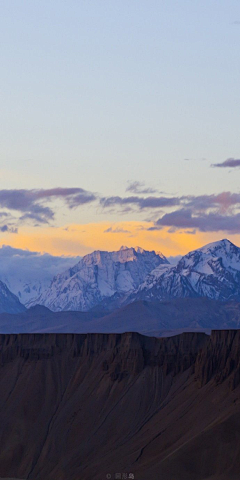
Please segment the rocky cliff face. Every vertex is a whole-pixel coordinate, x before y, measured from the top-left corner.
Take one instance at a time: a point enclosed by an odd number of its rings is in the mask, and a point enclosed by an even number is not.
[[[196,378],[197,378],[201,387],[214,378],[216,384],[220,384],[226,380],[228,381],[229,388],[232,389],[236,388],[240,383],[240,330],[214,330],[212,333],[208,341],[202,350],[198,354],[195,367]]]
[[[62,274],[55,276],[50,286],[44,293],[28,304],[30,306],[37,304],[42,304],[54,311],[69,310],[78,310],[85,311],[89,310],[100,303],[104,300],[116,296],[123,297],[136,290],[150,272],[159,265],[169,263],[165,257],[159,253],[157,254],[153,251],[146,251],[140,247],[132,248],[122,247],[119,251],[110,252],[104,251],[96,251],[84,257],[73,267],[67,270]]]
[[[0,362],[2,366],[10,362],[18,360],[29,361],[34,361],[58,358],[67,354],[69,359],[78,358],[85,361],[94,362],[98,356],[103,358],[102,369],[114,379],[119,380],[125,376],[142,372],[147,367],[161,367],[166,375],[171,372],[175,375],[194,365],[199,349],[208,342],[208,336],[203,333],[194,333],[188,332],[168,338],[162,338],[146,337],[135,332],[134,333],[114,334],[26,334],[0,335]]]
[[[240,335],[238,331],[216,331],[210,336],[198,333],[186,333],[170,338],[145,337],[137,333],[113,334],[40,334],[0,335],[0,446],[0,477],[45,480],[97,480],[111,473],[113,479],[116,472],[133,472],[136,479],[144,480],[148,475],[153,479],[203,480],[209,478],[235,479],[240,466],[240,441],[238,426],[240,422],[240,389],[239,366]],[[225,430],[228,440],[225,446]]]
[[[203,386],[213,378],[217,384],[229,379],[229,385],[233,390],[240,382],[240,330],[215,330],[210,336],[199,332],[186,332],[172,337],[162,338],[146,337],[137,333],[111,334],[40,334],[0,335],[0,362],[2,367],[6,364],[17,360],[34,361],[58,358],[67,354],[68,359],[78,358],[84,361],[87,359],[90,363],[95,361],[97,357],[104,357],[101,364],[102,370],[114,380],[119,381],[127,375],[138,374],[148,367],[160,367],[165,375],[171,373],[175,376],[191,367],[191,371],[195,373],[195,378],[198,382],[199,386]]]

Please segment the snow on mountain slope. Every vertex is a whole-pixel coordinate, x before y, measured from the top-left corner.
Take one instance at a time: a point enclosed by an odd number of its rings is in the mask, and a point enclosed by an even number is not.
[[[17,295],[21,303],[25,304],[34,298],[42,294],[50,285],[52,280],[55,275],[64,271],[74,265],[81,257],[69,257],[53,256],[49,254],[41,254],[37,252],[14,248],[5,245],[0,248],[0,280],[6,284],[10,291]]]
[[[2,281],[0,281],[0,313],[19,313],[25,311],[25,307],[21,304],[17,296],[14,295]]]
[[[119,251],[110,252],[104,251],[96,251],[84,257],[73,267],[54,277],[50,287],[41,295],[32,301],[28,303],[28,307],[37,304],[45,305],[54,311],[67,310],[79,310],[86,311],[100,303],[103,299],[111,297],[117,294],[125,296],[136,290],[150,272],[155,268],[161,264],[168,264],[167,259],[162,255],[143,250],[139,247],[133,248],[122,247]]]
[[[135,296],[132,296],[132,300],[135,299],[151,298],[162,299],[174,297],[185,297],[204,296],[215,299],[226,300],[230,298],[240,298],[240,248],[236,246],[226,239],[217,242],[211,243],[184,256],[175,266],[159,267],[149,274],[144,282],[139,288]]]

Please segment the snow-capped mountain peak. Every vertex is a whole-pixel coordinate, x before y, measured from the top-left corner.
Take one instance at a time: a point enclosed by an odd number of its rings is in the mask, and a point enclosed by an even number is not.
[[[213,252],[217,250],[223,250],[228,253],[229,252],[233,249],[238,249],[232,242],[227,239],[221,239],[220,241],[212,242],[200,248],[199,249],[199,250],[204,251],[209,251]]]
[[[135,248],[121,247],[120,250],[111,252],[98,250],[85,256],[73,267],[67,270],[62,274],[55,276],[50,287],[43,294],[27,305],[42,304],[56,311],[64,309],[67,310],[89,310],[104,299],[112,297],[115,295],[125,296],[136,290],[150,272],[161,264],[168,264],[168,260],[161,254],[161,256],[152,251],[147,251],[139,247]]]
[[[212,274],[211,262],[220,259],[224,267],[240,271],[240,248],[236,246],[227,239],[222,240],[217,242],[211,243],[197,250],[190,252],[181,259],[178,264],[178,268],[181,269],[194,268],[201,273]]]
[[[177,265],[168,267],[159,267],[149,274],[145,281],[139,288],[135,298],[150,298],[154,297],[160,299],[175,297],[204,296],[215,299],[226,300],[230,298],[240,298],[240,248],[236,246],[227,239],[209,244],[196,250],[190,252],[181,258]]]
[[[225,238],[190,252],[179,260],[177,264],[171,265],[161,252],[147,251],[139,247],[122,247],[117,251],[110,252],[97,250],[85,256],[74,266],[63,273],[55,276],[49,288],[27,306],[42,304],[55,311],[64,310],[89,310],[103,302],[105,307],[111,305],[115,308],[120,305],[139,299],[162,300],[177,297],[191,297],[204,296],[214,299],[227,300],[231,298],[240,299],[240,249]]]

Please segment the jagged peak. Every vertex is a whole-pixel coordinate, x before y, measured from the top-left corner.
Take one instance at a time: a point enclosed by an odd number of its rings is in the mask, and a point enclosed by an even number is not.
[[[138,253],[142,254],[147,253],[151,253],[159,256],[162,258],[167,258],[159,251],[157,252],[153,250],[146,250],[139,246],[132,247],[122,246],[117,250],[110,251],[104,250],[95,250],[92,252],[84,256],[78,263],[80,264],[82,259],[83,260],[87,258],[98,257],[100,258],[103,255],[107,255],[120,254],[125,252],[130,253]]]
[[[148,252],[150,251],[146,250],[139,246],[131,247],[133,246],[129,247],[125,246],[121,246],[119,250],[118,249],[119,253],[121,251],[135,251],[137,253],[144,254],[142,253]]]
[[[137,253],[144,253],[146,250],[141,247],[137,246],[135,246],[134,249]]]
[[[214,242],[209,243],[201,247],[191,251],[184,256],[180,260],[179,262],[185,258],[189,258],[196,254],[196,253],[209,254],[214,255],[215,253],[216,252],[223,251],[227,254],[232,251],[239,251],[240,254],[240,248],[238,247],[229,240],[227,239],[221,239],[221,240]]]
[[[161,258],[165,260],[167,264],[171,264],[170,263],[163,253],[162,252],[158,250],[159,251],[155,251],[156,255],[157,255]]]
[[[235,248],[239,248],[229,240],[225,238],[215,242],[210,242],[212,243],[207,244],[199,249],[200,250],[206,249],[210,250],[223,247],[229,249],[233,247]]]
[[[116,295],[130,294],[139,287],[149,273],[161,263],[167,263],[166,259],[162,258],[153,251],[146,251],[140,247],[135,248],[122,246],[119,250],[110,252],[97,250],[85,256],[74,266],[54,278],[49,288],[39,297],[34,301],[27,305],[29,306],[38,303],[48,306],[53,310],[60,310],[64,308],[70,310],[88,310],[100,302]]]

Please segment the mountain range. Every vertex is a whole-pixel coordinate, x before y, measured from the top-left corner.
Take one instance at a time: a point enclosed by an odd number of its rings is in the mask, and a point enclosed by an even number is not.
[[[218,300],[240,299],[240,249],[229,241],[225,239],[218,242],[213,243],[191,252],[180,259],[177,265],[170,265],[164,254],[146,251],[138,247],[134,248],[122,247],[118,252],[103,252],[97,251],[82,258],[74,267],[55,277],[50,286],[41,296],[29,302],[27,306],[42,304],[54,311],[69,310],[76,310],[87,311],[97,306],[110,311],[137,300],[161,300],[185,297],[206,297]]]
[[[44,305],[54,311],[70,310],[87,311],[96,306],[106,299],[112,299],[118,296],[121,302],[128,297],[131,293],[136,292],[147,276],[151,271],[160,265],[169,263],[163,254],[147,251],[139,247],[133,248],[122,247],[119,251],[110,252],[100,251],[96,251],[84,257],[73,267],[67,270],[63,273],[55,276],[49,288],[40,296],[27,304],[29,306],[40,304]]]
[[[171,265],[161,252],[147,251],[139,247],[131,248],[123,247],[118,251],[111,252],[103,251],[96,251],[83,257],[74,265],[64,271],[54,276],[50,284],[45,290],[41,286],[37,296],[33,298],[34,287],[29,284],[32,294],[26,298],[25,307],[29,308],[39,304],[44,306],[55,312],[66,311],[81,311],[103,316],[129,304],[140,301],[157,302],[162,302],[177,298],[207,298],[221,301],[240,300],[240,248],[236,246],[227,239],[223,239],[193,251],[182,257],[176,265]],[[24,307],[11,293],[7,286],[2,283],[5,294],[4,301],[0,299],[0,311],[10,313],[24,311]]]
[[[149,299],[153,298],[162,300],[167,298],[186,297],[206,297],[218,300],[228,300],[232,298],[240,299],[240,248],[225,239],[217,242],[212,243],[191,252],[181,258],[177,265],[169,268],[163,268],[159,267],[153,270],[138,290],[133,296],[134,299]]]

